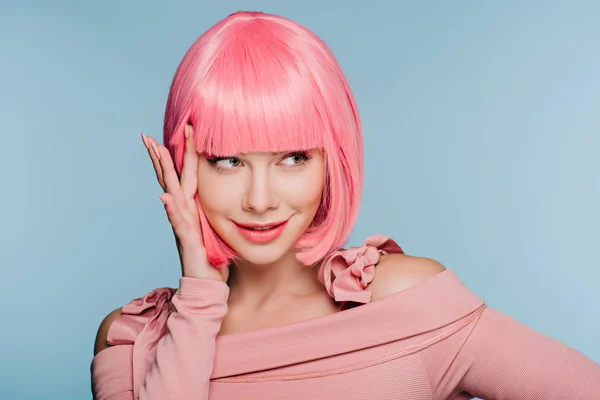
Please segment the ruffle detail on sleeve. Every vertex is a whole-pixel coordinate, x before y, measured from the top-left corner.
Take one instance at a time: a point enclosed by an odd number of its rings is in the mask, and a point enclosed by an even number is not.
[[[327,291],[336,301],[341,302],[340,311],[347,301],[363,303],[371,302],[371,292],[363,289],[373,280],[375,273],[375,266],[379,261],[381,255],[396,253],[405,254],[400,246],[387,236],[377,234],[366,239],[362,246],[334,251],[324,259],[318,272],[319,281],[324,285]]]
[[[146,375],[150,370],[155,359],[157,342],[167,333],[167,320],[173,308],[171,300],[177,289],[164,287],[156,289],[139,298],[133,300],[122,308],[121,315],[111,324],[107,337],[107,342],[111,345],[128,344],[133,346],[132,366],[133,376],[133,388],[134,398],[136,398]]]

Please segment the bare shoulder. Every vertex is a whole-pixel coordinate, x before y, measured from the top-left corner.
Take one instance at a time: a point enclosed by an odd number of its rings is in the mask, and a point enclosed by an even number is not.
[[[376,300],[401,291],[416,285],[421,282],[447,269],[440,263],[435,260],[424,257],[418,257],[401,254],[388,254],[380,257],[380,260],[375,269],[375,276],[373,280],[365,289],[371,291],[372,301]]]
[[[121,308],[118,308],[107,315],[103,320],[100,325],[96,336],[94,350],[94,356],[106,348],[110,346],[107,342],[107,337],[109,329],[111,325],[121,314]]]

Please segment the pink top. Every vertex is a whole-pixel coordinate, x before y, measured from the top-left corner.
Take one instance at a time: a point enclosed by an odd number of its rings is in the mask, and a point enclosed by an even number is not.
[[[179,289],[158,288],[124,306],[121,315],[110,327],[107,342],[113,346],[101,351],[91,362],[92,390],[97,400],[136,399],[321,399],[344,400],[385,399],[469,399],[475,397],[491,399],[600,399],[600,366],[581,353],[489,307],[476,295],[463,285],[455,273],[448,269],[410,288],[373,302],[365,288],[372,279],[380,254],[403,252],[395,242],[381,234],[366,239],[362,246],[336,252],[326,259],[319,272],[328,293],[338,301],[357,301],[365,304],[330,315],[268,328],[217,336],[226,313],[229,288],[223,281],[180,277]]]

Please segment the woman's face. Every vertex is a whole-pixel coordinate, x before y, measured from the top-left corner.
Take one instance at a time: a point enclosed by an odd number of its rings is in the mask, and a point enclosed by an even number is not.
[[[324,162],[322,152],[316,149],[304,152],[258,153],[239,154],[230,158],[218,158],[207,155],[200,155],[198,167],[198,190],[199,198],[208,220],[217,234],[235,250],[243,260],[255,264],[266,264],[276,262],[290,250],[312,222],[320,204],[324,182]],[[282,227],[261,232],[242,228],[237,224],[268,224],[287,221]]]

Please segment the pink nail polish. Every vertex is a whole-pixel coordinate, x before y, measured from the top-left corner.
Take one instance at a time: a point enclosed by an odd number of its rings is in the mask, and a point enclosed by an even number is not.
[[[145,146],[148,150],[148,147],[149,149],[147,139],[143,133],[141,135]]]

